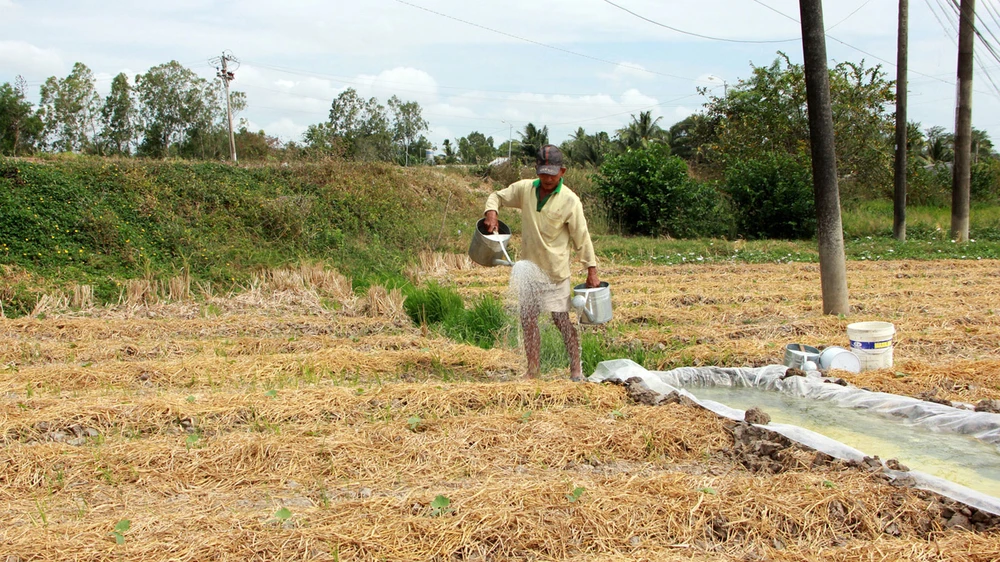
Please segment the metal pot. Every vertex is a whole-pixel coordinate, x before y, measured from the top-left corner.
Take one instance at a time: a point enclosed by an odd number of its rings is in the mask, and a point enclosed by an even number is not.
[[[506,245],[511,236],[511,229],[504,223],[498,220],[498,234],[488,233],[485,226],[485,219],[481,219],[477,222],[476,229],[473,235],[468,252],[470,259],[477,264],[489,267],[500,265],[510,266],[514,265],[506,251]]]
[[[581,284],[574,287],[574,295],[572,302],[579,315],[581,323],[590,324],[603,324],[612,319],[612,306],[610,289],[608,282],[601,282],[599,287],[593,288],[587,288],[586,284]]]
[[[814,347],[795,343],[785,345],[784,365],[791,368],[797,368],[805,370],[813,370],[819,365],[820,359],[820,353],[818,349]],[[810,369],[805,367],[813,367]],[[809,363],[813,365],[806,365]]]

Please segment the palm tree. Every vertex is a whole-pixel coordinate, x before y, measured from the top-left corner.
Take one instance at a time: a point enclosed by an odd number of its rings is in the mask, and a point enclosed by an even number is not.
[[[954,135],[946,131],[944,127],[939,126],[935,126],[928,129],[926,135],[926,141],[924,149],[924,158],[930,164],[949,162],[953,161],[954,155],[953,149],[954,143]]]
[[[662,116],[653,119],[651,115],[651,111],[640,112],[638,119],[633,113],[631,123],[626,127],[617,132],[619,138],[626,148],[642,148],[646,147],[651,143],[663,142],[665,136],[665,132],[658,124]]]
[[[448,164],[452,164],[458,162],[457,154],[454,146],[448,138],[443,141],[444,163]]]
[[[546,125],[539,130],[533,123],[528,123],[523,133],[519,133],[522,139],[520,148],[523,155],[529,161],[534,161],[541,147],[549,143],[548,138],[548,129]]]
[[[971,137],[972,147],[972,159],[973,163],[977,163],[980,159],[988,159],[996,157],[993,144],[989,137],[988,133],[980,129],[973,128]]]
[[[907,123],[907,151],[909,160],[918,160],[924,163],[925,157],[927,140],[923,132],[920,127],[920,123],[911,121]]]

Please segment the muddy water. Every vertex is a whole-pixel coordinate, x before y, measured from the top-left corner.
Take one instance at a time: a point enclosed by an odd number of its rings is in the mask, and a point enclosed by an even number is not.
[[[952,433],[938,433],[897,418],[888,418],[868,413],[864,410],[839,407],[827,402],[793,396],[778,392],[749,388],[715,387],[692,387],[686,389],[700,399],[706,399],[744,410],[757,406],[769,414],[773,422],[795,425],[817,432],[861,451],[868,455],[877,455],[884,460],[893,458],[912,469],[943,478],[988,495],[1000,498],[1000,449],[969,436]]]

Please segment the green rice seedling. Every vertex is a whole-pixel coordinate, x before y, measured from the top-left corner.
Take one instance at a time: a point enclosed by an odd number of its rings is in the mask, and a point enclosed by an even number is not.
[[[438,494],[430,504],[432,517],[436,517],[454,512],[454,508],[450,507],[451,501],[448,497]]]
[[[407,313],[416,324],[436,324],[442,322],[451,315],[464,313],[464,306],[461,296],[453,289],[441,286],[434,282],[429,282],[425,289],[418,289],[404,290],[405,299],[404,306]]]
[[[125,540],[125,533],[129,531],[131,525],[131,521],[127,519],[122,519],[114,526],[113,530],[110,534],[118,545],[124,544]]]
[[[451,338],[476,345],[484,349],[489,349],[498,344],[508,343],[515,331],[513,320],[507,312],[501,299],[489,294],[486,294],[479,298],[471,309],[462,311],[462,314],[455,313],[446,318],[443,323],[445,333]]]
[[[574,503],[578,502],[581,498],[585,491],[585,487],[575,487],[570,493],[565,496],[570,503]]]

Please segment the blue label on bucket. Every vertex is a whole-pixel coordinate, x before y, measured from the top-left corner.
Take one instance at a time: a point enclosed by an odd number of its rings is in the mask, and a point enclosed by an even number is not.
[[[892,340],[873,342],[864,342],[851,340],[850,343],[851,348],[863,350],[884,350],[892,347]]]

